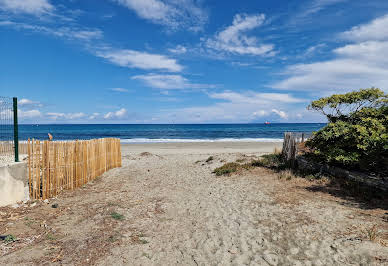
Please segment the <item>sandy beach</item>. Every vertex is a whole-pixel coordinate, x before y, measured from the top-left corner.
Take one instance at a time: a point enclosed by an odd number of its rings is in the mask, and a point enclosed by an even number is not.
[[[47,203],[39,202],[14,209],[10,207],[0,208],[0,235],[12,234],[19,240],[8,245],[0,244],[0,265],[33,264],[113,265],[388,265],[388,208],[382,202],[376,201],[366,203],[343,193],[338,188],[321,181],[310,181],[299,178],[289,180],[279,179],[277,174],[264,168],[257,168],[218,178],[211,172],[226,162],[247,161],[273,151],[275,147],[281,147],[282,143],[186,143],[134,144],[122,145],[123,166],[110,171],[78,190],[64,192]],[[214,159],[206,162],[210,155]],[[51,204],[58,204],[56,209]]]
[[[161,155],[176,154],[186,154],[190,155],[197,154],[234,153],[238,153],[242,152],[250,154],[260,155],[273,152],[275,148],[281,149],[282,145],[282,142],[196,142],[192,143],[189,142],[185,143],[163,143],[141,144],[122,144],[123,150],[126,153],[134,154],[144,152],[149,152]]]

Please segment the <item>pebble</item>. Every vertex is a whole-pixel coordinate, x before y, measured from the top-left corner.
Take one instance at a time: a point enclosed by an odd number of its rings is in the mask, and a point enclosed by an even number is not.
[[[290,251],[291,254],[294,255],[298,254],[299,252],[299,248],[291,248]]]

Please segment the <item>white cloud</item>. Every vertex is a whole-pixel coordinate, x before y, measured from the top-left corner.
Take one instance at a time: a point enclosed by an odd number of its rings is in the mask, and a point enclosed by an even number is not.
[[[18,101],[18,105],[22,107],[32,107],[37,106],[35,107],[40,107],[44,106],[39,102],[37,101],[33,101],[29,99],[23,98],[19,100]]]
[[[226,27],[225,29],[220,32],[214,37],[206,40],[206,44],[207,48],[230,53],[244,55],[262,55],[271,56],[275,54],[274,50],[274,46],[271,44],[264,44],[260,43],[256,37],[246,35],[246,32],[254,29],[259,27],[264,24],[265,18],[264,14],[249,15],[245,14],[237,14],[234,18],[231,26]]]
[[[308,6],[304,8],[304,12],[301,12],[303,13],[299,15],[302,17],[304,17],[315,14],[329,6],[344,2],[349,1],[347,0],[313,0]]]
[[[92,120],[96,120],[101,121],[109,119],[112,120],[117,120],[127,118],[127,109],[123,108],[113,112],[109,112],[105,114],[101,114],[97,112],[91,114],[87,114],[82,112],[69,113],[59,112],[49,112],[43,113],[38,110],[31,110],[25,111],[19,109],[19,117],[22,119],[40,118],[43,121],[52,121],[75,122],[84,122]]]
[[[174,48],[167,49],[172,53],[179,54],[183,54],[187,52],[187,48],[186,47],[181,45],[178,45]]]
[[[99,117],[100,115],[100,114],[96,112],[94,113],[91,115],[90,115],[88,119],[91,120],[93,120]]]
[[[306,102],[306,100],[293,97],[292,95],[283,93],[257,93],[249,91],[245,93],[239,93],[230,91],[226,91],[221,93],[213,93],[209,94],[209,98],[226,100],[230,102],[244,103],[247,104],[266,104],[275,102],[280,103],[295,103]]]
[[[260,111],[255,111],[253,114],[254,117],[260,117],[267,116],[269,113],[267,111],[263,110],[258,110]]]
[[[22,119],[28,119],[41,117],[42,115],[40,111],[35,109],[31,110],[24,111],[24,110],[19,109],[18,112],[18,117]]]
[[[115,64],[123,67],[134,68],[138,68],[148,70],[163,70],[173,72],[179,72],[183,70],[183,68],[176,60],[163,55],[153,54],[131,50],[106,50],[104,51],[97,51],[97,56],[104,58],[111,62]]]
[[[353,41],[366,41],[373,40],[377,41],[388,40],[388,15],[384,15],[386,16],[380,17],[375,19],[369,23],[353,27],[352,29],[341,34],[343,38]]]
[[[287,24],[287,26],[303,25],[303,26],[309,23],[313,22],[314,15],[316,16],[320,15],[318,13],[330,7],[331,6],[345,2],[350,0],[313,0],[302,5],[302,9],[301,11],[296,13]]]
[[[20,29],[29,30],[35,32],[46,34],[65,39],[69,40],[90,41],[104,38],[103,37],[103,32],[98,29],[93,29],[74,27],[63,27],[53,28],[45,26],[34,25],[25,23],[15,22],[6,20],[4,21],[0,21],[0,26],[12,27],[16,29]]]
[[[78,119],[83,118],[87,115],[81,112],[79,113],[70,113],[66,115],[67,119]]]
[[[109,120],[116,119],[121,119],[126,118],[127,114],[127,110],[124,108],[123,108],[119,110],[114,112],[109,112],[104,115],[104,119],[111,119]]]
[[[129,90],[124,88],[110,88],[111,91],[119,92],[123,92],[124,93],[129,92]]]
[[[283,111],[275,109],[273,109],[270,111],[276,114],[280,117],[284,119],[287,119],[288,115]]]
[[[61,28],[59,29],[61,30],[57,31],[57,35],[62,35],[67,37],[68,38],[72,38],[82,40],[91,40],[100,39],[104,36],[103,35],[102,31],[98,29],[90,30],[86,30],[70,28]]]
[[[373,87],[378,87],[388,92],[388,59],[383,55],[388,54],[388,36],[387,32],[388,26],[387,16],[376,19],[369,23],[355,27],[341,35],[354,42],[332,50],[335,58],[331,60],[324,61],[307,64],[298,64],[289,66],[284,73],[289,77],[272,85],[273,88],[290,90],[321,91],[325,94],[341,91],[348,91],[361,88]],[[376,33],[377,30],[381,30],[381,34]],[[363,41],[369,37],[368,41]]]
[[[215,88],[217,85],[205,84],[198,84],[192,83],[184,77],[180,75],[175,75],[155,74],[151,73],[146,75],[136,75],[131,78],[135,80],[140,80],[144,82],[148,86],[153,88],[164,89],[187,89],[189,88],[194,89],[211,88]]]
[[[296,98],[289,94],[273,93],[258,93],[250,91],[241,93],[226,91],[225,92],[208,94],[209,98],[223,100],[208,106],[198,106],[169,110],[162,110],[159,120],[170,122],[190,122],[194,123],[213,122],[250,122],[262,119],[273,121],[297,121],[297,114],[301,113],[300,107],[295,108],[295,104],[306,100]]]
[[[388,41],[368,41],[364,42],[355,44],[351,44],[338,48],[333,51],[336,54],[341,57],[348,58],[353,58],[357,60],[365,62],[369,62],[372,64],[382,66],[387,66],[388,58],[382,55],[388,53]],[[388,23],[387,26],[388,28]]]
[[[81,112],[75,113],[63,113],[53,112],[49,112],[45,115],[51,120],[78,120],[87,116],[86,114]]]
[[[115,0],[120,4],[132,10],[140,17],[150,21],[153,23],[163,25],[167,27],[171,30],[176,30],[180,28],[188,28],[189,30],[196,31],[201,30],[208,19],[207,14],[194,0],[179,0],[181,1],[173,0]]]
[[[53,5],[47,0],[0,0],[0,9],[2,10],[11,12],[16,13],[24,13],[36,15],[40,15],[45,13],[49,13],[53,11],[55,9]]]
[[[317,53],[319,53],[321,49],[327,46],[326,44],[322,43],[320,44],[319,44],[312,46],[307,49],[303,55],[303,57],[307,57],[312,56]]]

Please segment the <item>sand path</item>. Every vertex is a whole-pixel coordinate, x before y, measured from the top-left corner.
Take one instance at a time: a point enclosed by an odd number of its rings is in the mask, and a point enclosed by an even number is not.
[[[0,258],[0,263],[22,264],[50,262],[68,264],[129,265],[362,265],[376,265],[388,263],[388,248],[383,245],[387,230],[387,216],[382,209],[362,210],[353,202],[337,198],[322,192],[313,192],[306,189],[310,184],[278,180],[275,175],[264,169],[259,169],[228,177],[217,178],[210,172],[216,167],[227,161],[246,158],[241,153],[216,154],[213,161],[206,163],[207,154],[193,154],[156,153],[139,155],[138,151],[125,148],[123,152],[123,168],[112,170],[81,190],[65,193],[55,200],[61,208],[53,209],[48,204],[41,204],[28,210],[22,217],[38,221],[45,219],[46,227],[30,225],[30,232],[24,238],[30,238],[34,235],[43,235],[29,245],[22,245]],[[379,231],[380,242],[366,240],[367,231],[376,224]],[[110,216],[113,211],[125,216],[124,220],[115,220]],[[9,226],[8,232],[22,230],[17,222]],[[47,229],[53,237],[47,238]]]

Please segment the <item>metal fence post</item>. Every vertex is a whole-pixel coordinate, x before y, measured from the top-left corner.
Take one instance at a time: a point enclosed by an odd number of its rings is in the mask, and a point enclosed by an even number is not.
[[[19,149],[18,132],[18,120],[17,103],[17,99],[15,96],[13,99],[13,106],[14,124],[14,146],[15,162],[19,162]]]

